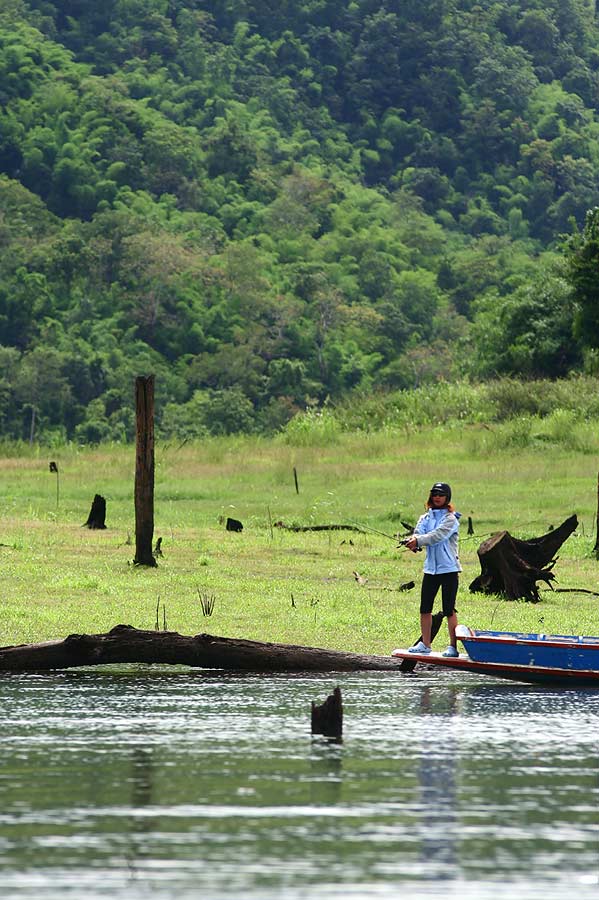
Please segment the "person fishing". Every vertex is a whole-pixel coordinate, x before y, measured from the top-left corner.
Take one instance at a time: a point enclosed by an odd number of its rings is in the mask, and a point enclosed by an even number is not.
[[[432,486],[426,505],[426,511],[419,519],[412,535],[404,545],[414,553],[424,547],[426,551],[420,603],[421,640],[408,650],[415,653],[426,654],[431,652],[432,611],[435,598],[441,588],[443,612],[447,619],[449,638],[449,645],[442,655],[446,657],[458,657],[455,629],[458,623],[455,606],[461,569],[458,553],[459,514],[451,503],[452,492],[449,483],[437,482]]]

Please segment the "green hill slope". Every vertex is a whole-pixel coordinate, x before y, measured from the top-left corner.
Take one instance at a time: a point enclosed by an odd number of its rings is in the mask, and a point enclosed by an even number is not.
[[[511,374],[556,378],[582,366],[582,348],[572,335],[573,301],[563,267],[559,239],[599,201],[599,32],[588,0],[501,2],[374,0],[288,0],[285,4],[244,0],[113,0],[105,3],[5,0],[0,18],[0,421],[5,437],[69,437],[83,442],[132,436],[132,378],[148,370],[157,374],[159,428],[173,434],[278,429],[299,409],[357,392],[406,388],[429,381]]]

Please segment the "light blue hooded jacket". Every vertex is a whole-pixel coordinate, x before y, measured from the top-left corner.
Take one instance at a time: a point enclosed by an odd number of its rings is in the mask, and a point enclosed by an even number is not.
[[[414,531],[419,549],[425,546],[426,554],[424,566],[424,573],[433,575],[462,571],[458,554],[458,537],[460,513],[453,513],[442,507],[442,509],[430,509],[419,519]]]

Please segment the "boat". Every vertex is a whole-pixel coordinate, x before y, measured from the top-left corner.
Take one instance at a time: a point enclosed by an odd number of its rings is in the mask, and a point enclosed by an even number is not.
[[[471,660],[482,662],[509,663],[519,665],[553,667],[570,670],[583,671],[593,670],[599,672],[599,637],[491,631],[469,629],[467,626],[457,626],[456,635],[464,646]]]
[[[456,657],[444,657],[441,653],[419,654],[404,650],[394,650],[392,655],[402,659],[402,670],[411,670],[419,663],[529,683],[566,684],[574,686],[589,685],[599,686],[599,637],[476,630],[460,624],[456,630],[456,636],[461,642],[467,652]]]

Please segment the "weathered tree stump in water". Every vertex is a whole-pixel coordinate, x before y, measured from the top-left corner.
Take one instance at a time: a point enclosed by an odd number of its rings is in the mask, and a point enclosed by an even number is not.
[[[331,695],[328,696],[322,705],[317,705],[313,701],[311,708],[311,734],[321,734],[327,737],[338,739],[342,737],[343,723],[343,708],[340,688],[336,687]]]
[[[531,602],[540,602],[537,582],[545,582],[549,587],[555,579],[552,569],[556,561],[555,553],[578,526],[577,516],[573,515],[566,520],[557,528],[540,537],[527,540],[520,540],[512,537],[508,531],[497,532],[481,544],[477,551],[481,566],[481,574],[471,582],[469,588],[471,592],[498,594],[509,600],[524,599]]]
[[[235,671],[271,673],[296,672],[375,671],[402,672],[401,660],[388,656],[371,656],[336,650],[226,638],[203,634],[192,636],[181,635],[175,632],[139,630],[127,625],[118,625],[108,633],[91,635],[74,633],[63,640],[0,648],[0,672],[47,671],[72,667],[124,663],[169,664]]]
[[[106,505],[106,500],[101,495],[97,494],[94,497],[88,518],[83,527],[87,527],[91,529],[105,529]]]

